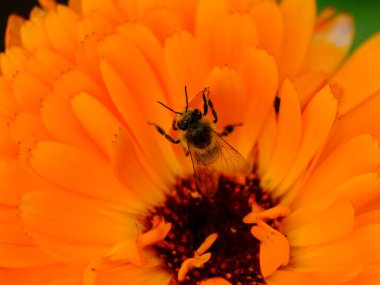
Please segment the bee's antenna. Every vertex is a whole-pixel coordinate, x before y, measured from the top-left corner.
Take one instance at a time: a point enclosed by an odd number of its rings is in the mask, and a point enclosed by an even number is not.
[[[188,96],[187,91],[187,87],[185,84],[185,90],[186,104],[186,109],[185,109],[187,113],[188,107]]]
[[[178,112],[165,105],[165,104],[159,101],[156,102],[158,103],[166,108],[171,111],[177,114],[183,115],[182,114],[181,112]]]

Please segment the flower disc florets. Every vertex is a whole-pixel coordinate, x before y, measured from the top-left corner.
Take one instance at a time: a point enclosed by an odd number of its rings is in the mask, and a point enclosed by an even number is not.
[[[258,205],[262,208],[271,208],[274,204],[270,196],[260,188],[259,181],[255,175],[251,175],[245,178],[245,183],[241,184],[227,177],[220,176],[218,190],[215,196],[210,199],[199,194],[192,179],[182,179],[178,180],[172,192],[167,198],[164,205],[154,208],[153,215],[162,215],[166,221],[172,223],[172,229],[162,243],[154,246],[167,270],[176,275],[185,261],[193,257],[199,247],[209,235],[216,234],[218,238],[213,242],[207,251],[211,253],[210,259],[199,267],[188,271],[184,280],[179,284],[194,284],[205,279],[219,276],[225,278],[234,284],[261,284],[265,283],[260,271],[259,258],[259,248],[260,242],[250,234],[251,225],[243,223],[243,219],[252,209],[252,204]]]

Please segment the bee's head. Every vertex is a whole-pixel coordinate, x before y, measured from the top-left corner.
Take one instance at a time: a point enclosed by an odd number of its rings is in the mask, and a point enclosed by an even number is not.
[[[202,113],[197,109],[188,109],[184,114],[180,115],[178,120],[177,121],[177,126],[180,130],[184,131],[188,129],[190,125],[202,119]]]

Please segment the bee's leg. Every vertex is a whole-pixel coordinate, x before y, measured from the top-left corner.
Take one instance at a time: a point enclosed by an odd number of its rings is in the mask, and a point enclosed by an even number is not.
[[[177,123],[177,122],[174,118],[172,125],[173,130],[178,130],[176,123]]]
[[[158,132],[162,135],[169,141],[174,144],[176,144],[180,143],[180,139],[174,140],[176,139],[174,139],[170,136],[158,125],[154,123],[150,122],[148,122],[148,125],[151,125],[155,127]]]
[[[206,88],[205,88],[202,94],[203,98],[203,116],[205,116],[208,112],[208,100],[206,96],[206,92],[209,90]]]
[[[184,147],[185,156],[189,156],[190,153],[189,150],[188,150],[185,148]]]
[[[234,128],[238,126],[242,126],[242,123],[237,123],[239,124],[235,124],[227,125],[223,128],[222,132],[219,133],[220,136],[227,136],[234,131]]]
[[[209,90],[208,88],[205,88],[202,95],[203,95],[204,106],[203,104],[204,111],[203,115],[206,115],[208,111],[208,107],[210,108],[213,115],[214,119],[213,123],[217,123],[218,119],[218,116],[214,108],[212,101],[208,98]]]

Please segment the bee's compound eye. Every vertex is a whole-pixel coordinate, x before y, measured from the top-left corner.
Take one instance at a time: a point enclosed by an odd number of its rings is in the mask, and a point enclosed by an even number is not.
[[[194,122],[200,120],[202,117],[202,113],[197,109],[195,109],[191,114],[191,121]]]
[[[181,120],[180,122],[179,120],[177,124],[179,129],[182,130],[187,130],[188,128],[188,122],[185,120]]]

